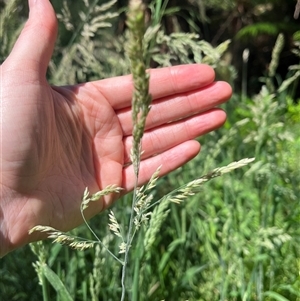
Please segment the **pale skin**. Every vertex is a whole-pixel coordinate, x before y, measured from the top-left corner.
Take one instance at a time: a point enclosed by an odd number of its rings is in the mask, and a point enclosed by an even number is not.
[[[57,23],[54,11],[48,0],[29,0],[30,16],[10,55],[1,66],[0,121],[1,139],[0,160],[0,256],[28,243],[43,238],[38,234],[29,235],[28,231],[36,225],[44,225],[67,231],[81,224],[80,204],[85,187],[93,193],[113,184],[123,188],[123,194],[133,190],[135,178],[129,157],[132,138],[131,108],[132,84],[131,76],[118,77],[72,86],[53,87],[48,84],[46,78],[46,70],[52,54],[57,32]],[[226,82],[214,82],[214,69],[205,65],[185,65],[168,68],[150,70],[150,91],[153,101],[151,110],[149,114],[142,146],[144,151],[140,169],[139,185],[144,184],[161,164],[161,175],[166,174],[182,165],[197,155],[201,149],[195,138],[218,128],[225,122],[226,114],[216,107],[230,98],[232,89]],[[91,218],[111,205],[120,195],[109,195],[90,205],[86,212],[87,218]]]

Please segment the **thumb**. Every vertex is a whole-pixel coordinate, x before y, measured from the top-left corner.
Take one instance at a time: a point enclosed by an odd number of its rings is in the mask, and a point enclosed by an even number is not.
[[[9,69],[15,69],[29,71],[34,71],[35,79],[40,79],[45,78],[48,65],[52,55],[57,33],[57,22],[54,10],[49,0],[28,0],[29,6],[29,18],[25,25],[10,54],[6,61],[10,65]]]

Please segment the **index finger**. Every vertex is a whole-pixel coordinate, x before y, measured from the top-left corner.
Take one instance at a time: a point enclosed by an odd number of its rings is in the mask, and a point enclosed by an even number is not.
[[[201,64],[191,64],[189,65],[184,65],[169,67],[158,69],[150,69],[150,83],[149,90],[153,100],[201,88],[210,84],[214,81],[215,75],[214,71],[210,66]],[[125,108],[131,105],[133,89],[132,75],[126,75],[97,81],[89,83],[103,95],[115,110]]]

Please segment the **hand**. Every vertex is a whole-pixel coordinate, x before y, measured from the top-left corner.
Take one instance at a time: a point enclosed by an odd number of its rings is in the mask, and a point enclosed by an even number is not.
[[[129,156],[132,138],[131,107],[132,83],[131,76],[117,77],[73,86],[51,87],[46,80],[46,70],[51,57],[56,37],[57,26],[55,14],[48,0],[30,1],[30,18],[7,60],[1,66],[1,154],[0,237],[1,255],[34,240],[41,239],[38,235],[28,235],[28,230],[39,224],[46,225],[65,231],[72,229],[82,223],[80,205],[85,186],[93,193],[102,189],[111,184],[123,187],[125,193],[133,189],[135,179]],[[150,70],[150,89],[153,99],[152,107],[148,119],[142,145],[144,152],[141,164],[139,184],[146,182],[157,168],[162,165],[161,176],[184,164],[199,152],[200,144],[192,139],[220,127],[224,122],[226,117],[224,111],[214,108],[228,99],[231,94],[231,87],[224,82],[214,82],[214,70],[207,65],[187,65],[169,68]],[[119,195],[110,195],[89,206],[85,213],[89,219],[112,204]]]

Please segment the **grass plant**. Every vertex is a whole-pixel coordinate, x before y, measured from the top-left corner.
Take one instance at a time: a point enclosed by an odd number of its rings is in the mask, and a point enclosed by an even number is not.
[[[148,183],[142,187],[136,187],[132,194],[127,195],[107,212],[96,217],[87,224],[67,233],[44,227],[34,229],[47,232],[52,240],[59,243],[41,242],[30,245],[33,253],[27,247],[8,255],[1,260],[0,275],[0,289],[3,300],[56,300],[60,301],[115,300],[257,300],[300,300],[299,223],[300,216],[299,203],[299,164],[300,140],[296,137],[299,130],[299,104],[293,100],[293,89],[288,90],[298,78],[296,64],[292,69],[292,80],[286,79],[278,90],[274,84],[278,54],[274,49],[274,57],[260,93],[254,97],[235,95],[224,107],[229,114],[224,128],[200,138],[203,147],[201,155],[168,176],[159,179],[159,167]],[[168,37],[160,23],[167,2],[155,1],[151,4],[155,12],[153,23],[143,30],[143,10],[138,1],[131,1],[131,10],[140,9],[128,18],[128,35],[119,35],[113,42],[110,36],[117,13],[114,8],[115,1],[97,1],[81,0],[80,24],[74,24],[75,12],[66,0],[61,2],[62,10],[59,16],[60,26],[64,29],[49,70],[49,78],[53,84],[70,83],[132,72],[135,86],[135,93],[133,99],[135,145],[132,152],[132,158],[137,178],[139,173],[140,142],[143,132],[143,125],[150,107],[151,98],[148,94],[148,75],[146,71],[149,57],[161,66],[168,66],[176,63],[207,62],[216,67],[222,65],[222,55],[227,48],[228,42],[215,48],[194,34],[174,33]],[[5,29],[14,18],[6,18],[3,22],[1,59],[7,55],[20,26],[14,25],[15,33],[8,36]],[[93,196],[87,190],[83,193],[82,214],[90,201],[97,200],[106,193],[120,192],[120,188],[111,185]],[[6,5],[5,14],[14,15],[18,2],[9,0]],[[256,157],[255,163],[248,159],[232,163],[239,158]],[[238,169],[252,162],[248,169]],[[236,168],[235,172],[220,176]],[[127,48],[127,55],[122,54]]]

